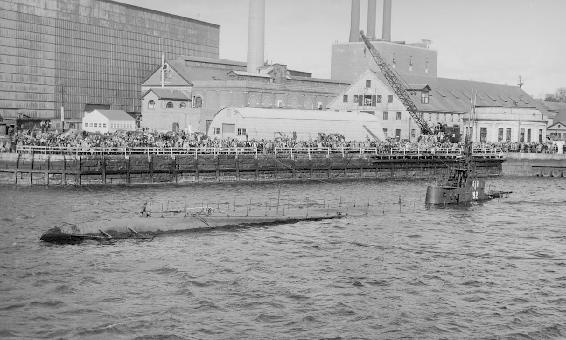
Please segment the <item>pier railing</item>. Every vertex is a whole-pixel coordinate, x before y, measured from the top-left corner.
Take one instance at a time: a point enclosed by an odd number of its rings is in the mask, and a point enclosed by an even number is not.
[[[209,147],[192,147],[188,148],[176,147],[96,147],[92,148],[74,147],[30,146],[18,146],[16,152],[22,154],[41,154],[52,155],[57,154],[82,156],[89,155],[123,155],[127,157],[131,155],[192,155],[196,158],[201,155],[233,155],[237,157],[241,155],[253,155],[256,159],[259,154],[291,157],[313,158],[336,156],[348,157],[357,156],[376,156],[389,158],[396,157],[418,158],[425,157],[457,157],[463,154],[463,148],[442,148],[438,147],[426,148],[374,147],[298,147],[291,148],[287,147],[279,147],[259,149],[255,147],[225,147],[221,148]],[[476,147],[472,150],[475,157],[504,158],[504,152],[499,148]]]

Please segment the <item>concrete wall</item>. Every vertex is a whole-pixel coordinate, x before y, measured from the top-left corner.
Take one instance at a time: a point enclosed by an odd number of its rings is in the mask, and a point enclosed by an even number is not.
[[[383,41],[373,41],[372,43],[384,59],[391,65],[395,65],[395,69],[398,73],[433,77],[437,77],[437,52],[432,49]],[[331,75],[331,80],[351,82],[355,81],[370,66],[377,69],[372,57],[363,42],[333,44],[332,46]]]

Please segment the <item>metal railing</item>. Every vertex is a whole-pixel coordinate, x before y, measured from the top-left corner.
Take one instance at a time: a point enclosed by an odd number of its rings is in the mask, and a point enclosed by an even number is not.
[[[187,148],[175,147],[95,147],[91,148],[75,147],[29,146],[17,146],[16,152],[22,154],[42,154],[51,155],[58,154],[79,156],[84,155],[123,155],[127,157],[131,155],[192,155],[196,158],[200,155],[233,155],[237,157],[241,155],[253,155],[256,159],[258,154],[271,155],[283,155],[291,158],[300,157],[324,157],[328,158],[332,155],[340,155],[344,157],[350,157],[354,155],[364,156],[399,157],[428,157],[432,156],[449,157],[456,157],[462,155],[463,148],[445,148],[437,147],[425,148],[375,147],[287,147],[262,148],[252,147],[191,147]],[[499,148],[475,147],[472,155],[480,157],[503,158],[504,152]]]

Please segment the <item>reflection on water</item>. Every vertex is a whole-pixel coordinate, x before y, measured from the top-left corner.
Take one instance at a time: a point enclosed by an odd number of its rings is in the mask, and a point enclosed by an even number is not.
[[[566,236],[564,229],[566,180],[534,178],[490,180],[494,188],[515,191],[510,197],[467,207],[424,208],[425,182],[365,182],[299,184],[225,185],[86,188],[0,187],[1,268],[0,337],[37,338],[256,338],[399,338],[408,337],[443,338],[540,338],[565,338]],[[295,206],[307,201],[349,205],[371,205],[367,215],[334,220],[267,227],[201,232],[160,237],[151,242],[124,241],[113,245],[50,246],[38,241],[40,234],[52,225],[128,217],[147,200],[154,206],[186,206],[249,204],[275,203],[280,188],[280,203]]]

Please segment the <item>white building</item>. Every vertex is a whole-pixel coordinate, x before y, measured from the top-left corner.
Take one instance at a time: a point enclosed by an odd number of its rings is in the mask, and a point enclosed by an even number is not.
[[[536,142],[545,140],[547,119],[539,109],[535,100],[517,86],[502,85],[472,81],[443,78],[403,75],[402,78],[407,84],[410,96],[430,128],[442,125],[453,131],[466,132],[464,127],[470,123],[469,117],[472,110],[472,101],[475,101],[475,117],[471,132],[475,142]],[[335,111],[358,111],[373,114],[380,121],[383,134],[391,138],[415,140],[420,134],[420,129],[382,75],[378,72],[367,70],[351,85],[328,106]]]
[[[185,90],[165,88],[151,88],[144,93],[142,100],[142,117],[141,126],[145,128],[154,129],[160,131],[176,131],[180,129],[191,133],[198,124],[198,116],[191,107],[190,93],[187,95]]]
[[[347,140],[360,141],[377,138],[382,140],[384,137],[380,128],[380,122],[375,115],[360,111],[352,112],[337,112],[324,110],[268,109],[247,107],[241,108],[229,107],[223,109],[216,114],[210,126],[207,135],[212,138],[216,137],[221,138],[231,137],[243,140],[250,139],[267,139],[271,140],[278,137],[294,138],[300,141],[304,141],[317,139],[319,133],[343,135]]]
[[[136,123],[135,119],[124,111],[120,110],[97,110],[99,109],[89,112],[85,112],[82,121],[82,130],[89,132],[109,133],[120,130],[132,131],[136,129]]]

